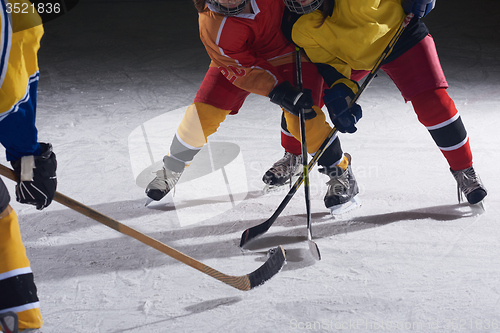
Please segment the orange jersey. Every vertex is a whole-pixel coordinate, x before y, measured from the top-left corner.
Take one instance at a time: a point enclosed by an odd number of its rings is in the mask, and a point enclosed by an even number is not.
[[[231,83],[244,90],[261,95],[267,96],[274,87],[285,80],[275,67],[287,63],[292,63],[295,46],[287,40],[281,31],[281,22],[284,9],[284,4],[282,0],[249,0],[253,10],[253,14],[241,14],[229,17],[211,11],[206,8],[204,12],[199,14],[199,21],[200,37],[212,61],[210,67],[218,67],[221,72]]]

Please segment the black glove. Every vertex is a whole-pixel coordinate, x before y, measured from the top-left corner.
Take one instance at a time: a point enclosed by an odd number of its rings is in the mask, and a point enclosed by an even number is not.
[[[337,83],[331,88],[325,90],[323,100],[328,109],[330,117],[336,128],[343,133],[353,133],[358,129],[354,126],[362,116],[362,111],[360,106],[356,103],[349,109],[349,105],[355,95],[353,91],[344,83]]]
[[[52,145],[49,143],[40,143],[42,153],[38,156],[25,156],[18,160],[11,163],[18,178],[18,183],[16,186],[16,198],[18,202],[35,205],[39,211],[50,205],[55,194],[57,185],[56,171],[57,165],[56,157],[52,150]]]
[[[297,88],[292,86],[288,81],[286,81],[276,86],[269,94],[271,102],[280,105],[284,109],[290,113],[297,116],[299,115],[301,109],[304,109],[305,119],[311,119],[316,116],[316,112],[312,108],[314,104],[311,90],[307,89],[301,90]]]

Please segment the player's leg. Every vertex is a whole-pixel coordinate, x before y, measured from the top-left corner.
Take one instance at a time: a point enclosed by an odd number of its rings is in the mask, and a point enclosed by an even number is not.
[[[17,215],[9,204],[10,198],[7,190],[2,180],[0,178],[0,296],[0,312],[3,313],[11,311],[17,314],[19,322],[19,329],[36,328],[40,328],[43,323],[37,291],[29,260],[26,255],[26,251],[22,241]]]
[[[325,206],[330,209],[332,213],[345,211],[348,207],[353,208],[360,203],[355,198],[359,191],[356,180],[350,166],[351,158],[349,154],[344,154],[342,150],[339,138],[336,134],[330,141],[330,143],[323,154],[318,160],[318,164],[321,172],[329,176],[327,192],[324,198]],[[309,62],[302,62],[303,78],[303,89],[311,89],[314,101],[317,106],[314,106],[316,117],[305,121],[307,144],[307,149],[309,154],[314,155],[327,137],[332,128],[326,121],[325,113],[319,108],[324,105],[322,99],[324,84],[317,70],[315,65]],[[300,138],[300,125],[297,117],[285,111],[285,116],[288,129],[295,138]]]
[[[419,121],[426,127],[435,143],[445,157],[456,180],[460,191],[465,195],[470,204],[476,204],[486,196],[487,192],[472,165],[472,154],[467,133],[459,113],[446,90],[448,86],[436,50],[432,37],[429,35],[419,43],[396,59],[381,67],[393,80],[406,100],[411,102]]]
[[[172,141],[169,152],[163,159],[163,168],[157,171],[156,176],[149,184],[146,189],[147,196],[154,200],[161,200],[177,183],[185,168],[206,143],[209,136],[215,133],[228,114],[233,114],[237,113],[249,93],[233,85],[214,67],[210,67],[207,72],[193,103],[188,107]]]

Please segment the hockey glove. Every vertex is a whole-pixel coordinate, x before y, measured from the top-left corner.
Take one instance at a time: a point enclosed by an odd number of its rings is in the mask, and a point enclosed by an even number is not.
[[[18,183],[16,186],[16,198],[18,202],[35,205],[39,211],[51,204],[55,194],[57,185],[56,172],[57,164],[56,157],[52,150],[52,145],[49,143],[40,143],[42,153],[38,156],[25,156],[18,160],[11,163],[18,178]]]
[[[402,2],[402,6],[404,10],[407,14],[412,13],[416,16],[420,18],[421,18],[427,15],[435,6],[435,4],[436,0],[403,0]]]
[[[301,90],[297,88],[292,86],[288,81],[286,81],[276,86],[269,94],[271,102],[280,105],[283,109],[296,116],[298,116],[301,109],[304,109],[305,116],[305,120],[314,118],[316,116],[316,112],[312,108],[314,104],[311,90],[307,89]]]
[[[358,129],[354,126],[362,116],[362,111],[360,106],[356,103],[349,109],[349,105],[355,94],[345,83],[337,83],[332,86],[332,88],[325,90],[323,98],[325,104],[329,112],[330,118],[340,132],[345,133],[353,133]],[[357,86],[356,82],[352,81]]]

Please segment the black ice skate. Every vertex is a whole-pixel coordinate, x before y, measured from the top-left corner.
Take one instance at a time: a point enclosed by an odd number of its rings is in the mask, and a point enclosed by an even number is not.
[[[359,191],[356,180],[352,172],[351,165],[351,159],[350,155],[346,153],[345,156],[349,159],[349,164],[346,171],[339,167],[325,168],[320,168],[319,171],[329,176],[330,180],[327,182],[328,188],[324,200],[325,206],[330,209],[331,214],[336,215],[345,213],[360,206],[361,202],[357,195]]]
[[[16,313],[11,311],[7,311],[9,312],[0,313],[0,332],[9,333],[18,333],[18,317]]]
[[[185,165],[183,162],[176,160],[169,156],[165,156],[163,160],[164,161],[164,165],[162,169],[156,172],[156,176],[148,185],[146,189],[146,193],[149,198],[153,200],[158,201],[164,197],[173,189],[184,171]],[[150,201],[145,204],[147,205]]]
[[[450,170],[457,182],[457,188],[458,198],[459,204],[462,200],[462,192],[470,204],[480,204],[487,194],[486,188],[483,185],[479,176],[472,167],[457,171]]]
[[[300,174],[302,165],[302,155],[295,155],[289,152],[285,152],[284,156],[273,165],[265,174],[262,179],[266,185],[264,189],[265,192],[275,189],[286,184],[293,183]]]

